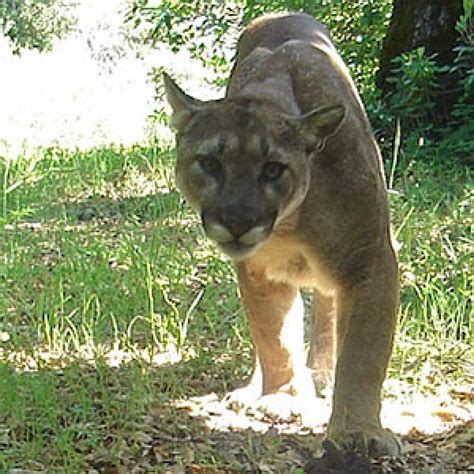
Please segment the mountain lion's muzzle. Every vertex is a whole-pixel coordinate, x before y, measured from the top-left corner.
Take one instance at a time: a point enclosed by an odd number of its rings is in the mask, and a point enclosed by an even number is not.
[[[222,250],[232,258],[239,260],[248,256],[256,250],[259,245],[269,236],[272,230],[276,215],[276,212],[269,218],[263,218],[257,208],[243,205],[233,205],[227,206],[219,207],[215,213],[203,211],[201,218],[205,230],[208,237],[215,241]]]

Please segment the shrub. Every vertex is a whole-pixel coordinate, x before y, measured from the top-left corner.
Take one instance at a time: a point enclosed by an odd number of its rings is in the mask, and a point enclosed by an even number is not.
[[[50,50],[55,38],[60,38],[69,32],[74,24],[74,20],[65,14],[67,4],[61,0],[4,0],[0,2],[0,27],[4,35],[12,41],[14,52],[19,54],[22,48],[37,49],[41,51]]]

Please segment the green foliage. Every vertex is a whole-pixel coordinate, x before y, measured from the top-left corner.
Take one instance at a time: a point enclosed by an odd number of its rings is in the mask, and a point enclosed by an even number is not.
[[[351,69],[356,81],[363,92],[374,89],[373,75],[378,63],[378,51],[380,50],[385,28],[388,22],[391,4],[385,0],[372,1],[324,0],[309,1],[299,0],[277,0],[270,2],[255,0],[224,2],[218,0],[197,2],[172,0],[164,1],[155,6],[150,6],[148,0],[136,0],[127,17],[137,25],[144,22],[147,26],[150,39],[155,42],[162,41],[167,43],[176,50],[185,46],[198,60],[222,73],[228,72],[233,55],[236,37],[245,24],[265,12],[294,11],[305,11],[329,26],[343,57]]]
[[[228,65],[228,60],[225,48],[226,44],[227,34],[233,25],[237,24],[239,20],[239,9],[234,3],[217,0],[208,1],[204,0],[194,1],[166,0],[159,2],[157,6],[150,6],[148,0],[135,0],[132,5],[127,17],[136,27],[144,23],[147,37],[152,43],[165,42],[169,44],[174,51],[178,51],[181,47],[186,47],[194,57],[202,61],[206,66],[210,66],[217,70],[224,70]]]
[[[435,104],[437,96],[441,91],[438,81],[439,75],[445,73],[450,69],[446,66],[439,66],[436,61],[436,54],[426,56],[424,46],[393,59],[394,66],[392,74],[386,81],[394,85],[394,89],[387,101],[391,114],[403,121],[404,125],[410,127],[420,127],[429,115]],[[428,126],[433,126],[432,121]]]
[[[0,3],[0,27],[4,35],[12,41],[14,52],[18,54],[23,48],[34,49],[42,51],[51,49],[54,38],[61,38],[70,31],[74,23],[73,19],[65,15],[65,3],[60,0],[2,0]]]
[[[448,128],[444,133],[444,138],[441,144],[447,153],[452,152],[458,155],[465,156],[470,162],[474,161],[474,50],[474,29],[472,16],[473,6],[472,0],[464,0],[464,14],[460,19],[457,25],[457,30],[460,35],[459,45],[455,49],[457,55],[453,66],[451,72],[460,76],[459,84],[462,89],[460,96],[452,111],[452,120]]]
[[[31,472],[71,473],[88,471],[87,467],[94,463],[120,462],[122,457],[135,455],[138,445],[132,441],[138,437],[151,389],[150,377],[137,363],[123,371],[118,379],[116,370],[99,362],[93,369],[86,364],[75,364],[60,372],[40,368],[32,373],[28,371],[16,373],[10,365],[0,363],[0,429],[0,472],[12,472],[22,465]],[[108,438],[107,451],[102,445],[104,438]],[[117,441],[126,438],[127,442]]]
[[[474,225],[472,218],[473,193],[469,185],[472,175],[467,168],[460,168],[456,163],[444,164],[436,157],[422,156],[427,153],[437,153],[432,149],[424,149],[413,144],[407,153],[419,155],[404,168],[395,184],[402,192],[391,197],[395,234],[401,245],[399,253],[402,277],[401,312],[400,332],[407,338],[414,340],[430,338],[439,349],[446,350],[457,341],[468,341],[472,335],[472,308],[470,296],[474,287],[470,267],[473,256],[473,242],[468,230]]]
[[[430,154],[441,160],[448,158],[470,162],[474,161],[474,77],[474,37],[472,23],[472,2],[465,1],[465,13],[460,19],[457,25],[459,36],[458,45],[454,49],[456,56],[451,66],[439,66],[436,54],[426,56],[425,49],[421,47],[394,59],[394,67],[387,81],[393,85],[393,90],[383,102],[380,96],[367,105],[376,127],[380,129],[382,145],[386,142],[383,138],[394,134],[395,122],[400,122],[404,138],[405,156],[409,155],[408,151],[413,149],[412,144],[421,140]],[[439,84],[440,76],[452,73],[457,79],[460,92],[451,112],[448,124],[440,129],[432,112],[438,97],[444,93]]]

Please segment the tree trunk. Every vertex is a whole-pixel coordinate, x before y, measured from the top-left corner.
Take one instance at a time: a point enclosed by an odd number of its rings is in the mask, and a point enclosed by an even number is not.
[[[381,55],[380,70],[377,79],[377,85],[385,92],[390,92],[393,86],[386,81],[393,67],[392,60],[401,54],[423,46],[427,55],[437,53],[436,62],[440,65],[453,66],[455,54],[453,50],[456,44],[458,35],[455,29],[456,24],[463,12],[463,0],[394,0],[394,7],[390,24]],[[450,111],[460,92],[457,83],[460,77],[455,74],[445,73],[440,76],[441,93],[437,99],[434,114],[437,123],[443,126],[449,119]]]

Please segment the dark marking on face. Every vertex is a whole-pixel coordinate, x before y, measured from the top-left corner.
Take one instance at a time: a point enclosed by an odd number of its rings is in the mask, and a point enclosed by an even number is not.
[[[277,140],[280,146],[285,149],[289,149],[298,148],[301,144],[301,137],[298,130],[296,126],[291,123],[282,120],[276,130],[277,134]]]

